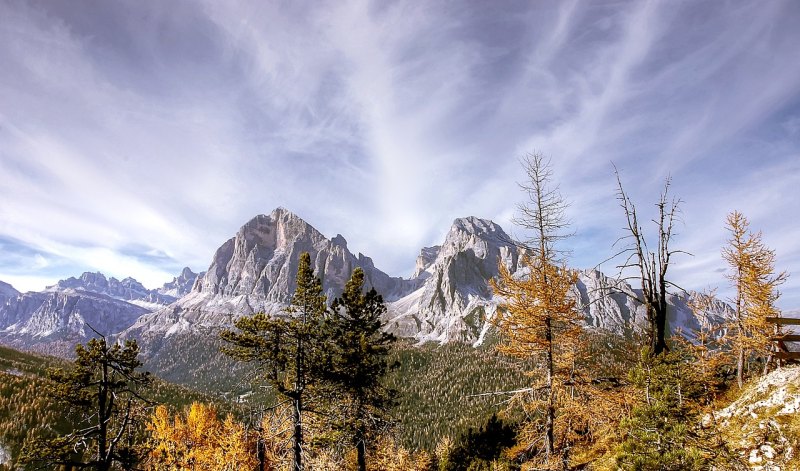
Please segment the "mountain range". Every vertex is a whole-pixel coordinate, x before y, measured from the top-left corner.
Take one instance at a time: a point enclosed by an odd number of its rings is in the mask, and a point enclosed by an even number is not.
[[[216,250],[206,271],[198,274],[186,268],[170,282],[150,291],[136,280],[109,278],[99,273],[88,273],[62,280],[40,292],[20,293],[6,283],[0,282],[0,343],[50,353],[69,355],[75,345],[98,333],[140,340],[146,354],[153,354],[177,335],[190,335],[231,325],[236,317],[261,311],[281,315],[292,296],[300,253],[307,252],[329,300],[338,295],[355,267],[364,269],[366,284],[382,294],[387,303],[387,330],[420,342],[462,342],[479,345],[492,335],[491,321],[499,305],[488,284],[497,274],[501,263],[513,273],[520,269],[520,250],[502,228],[491,221],[474,217],[456,218],[441,245],[421,249],[413,275],[409,278],[393,277],[378,269],[367,255],[351,253],[342,234],[329,239],[292,212],[279,207],[267,215],[256,216]],[[602,329],[621,334],[643,327],[647,316],[631,285],[595,270],[581,271],[573,292],[585,314],[587,328]],[[687,306],[688,296],[670,296],[669,327],[687,332],[709,322],[720,322],[727,309],[721,304],[710,313],[696,314]]]

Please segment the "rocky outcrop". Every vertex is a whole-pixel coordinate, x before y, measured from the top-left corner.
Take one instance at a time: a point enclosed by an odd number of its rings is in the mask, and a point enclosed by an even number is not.
[[[722,439],[748,464],[751,469],[760,470],[795,469],[800,455],[800,429],[797,425],[800,412],[800,366],[790,366],[775,370],[745,386],[738,398],[725,408],[715,412],[713,418],[710,414],[703,418],[704,426],[716,426]]]
[[[173,280],[164,284],[161,288],[155,289],[159,294],[177,299],[182,297],[190,292],[198,277],[202,277],[204,273],[195,273],[188,267],[184,267],[179,275],[173,278]]]
[[[18,291],[11,285],[5,282],[0,281],[0,305],[4,304],[8,300],[16,297],[22,294]]]

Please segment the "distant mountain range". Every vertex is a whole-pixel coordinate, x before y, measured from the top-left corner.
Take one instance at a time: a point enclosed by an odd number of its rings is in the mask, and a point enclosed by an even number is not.
[[[0,282],[0,343],[69,356],[74,345],[94,335],[93,329],[103,334],[138,339],[149,353],[169,343],[171,337],[229,326],[235,317],[260,311],[281,315],[291,298],[300,254],[309,251],[314,269],[330,300],[339,293],[355,267],[364,269],[367,286],[377,288],[387,302],[387,330],[418,341],[483,343],[491,332],[491,320],[498,306],[489,286],[489,280],[497,275],[499,262],[515,273],[519,268],[520,251],[498,224],[471,216],[455,220],[441,245],[421,249],[414,274],[409,278],[392,277],[377,268],[368,256],[351,254],[342,235],[328,239],[306,222],[286,209],[277,208],[269,215],[257,215],[217,249],[206,272],[195,274],[188,267],[161,288],[149,290],[133,278],[118,280],[95,272],[63,280],[41,292],[20,293],[6,283]],[[586,315],[587,328],[603,329],[621,334],[642,327],[646,321],[644,307],[635,300],[637,293],[626,283],[593,270],[581,271],[574,293]],[[695,316],[683,296],[671,296],[668,322],[671,330],[700,328],[701,323],[721,321],[726,309],[722,304],[713,312]]]

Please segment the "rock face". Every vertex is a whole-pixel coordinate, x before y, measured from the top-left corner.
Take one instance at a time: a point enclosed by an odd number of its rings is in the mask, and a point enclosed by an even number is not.
[[[14,298],[22,294],[18,291],[11,285],[0,280],[0,305],[4,304],[8,299]]]
[[[340,234],[329,240],[299,217],[285,209],[279,207],[269,215],[259,215],[242,226],[235,236],[224,243],[216,252],[205,274],[197,279],[190,292],[171,306],[143,317],[123,334],[139,337],[167,335],[197,327],[229,325],[234,317],[261,311],[279,314],[290,301],[295,288],[295,280],[300,253],[310,253],[314,273],[322,280],[324,290],[329,300],[338,295],[355,267],[361,267],[365,273],[366,285],[377,289],[388,300],[397,299],[418,285],[417,281],[391,277],[376,268],[370,258],[358,253],[357,257],[348,250],[346,241]]]
[[[329,297],[337,294],[355,267],[361,267],[365,272],[367,284],[374,287],[390,298],[401,292],[406,283],[401,278],[392,278],[374,267],[371,259],[360,254],[356,257],[348,250],[346,241],[340,234],[329,240],[307,223],[294,214],[282,208],[278,208],[269,215],[257,216],[243,226],[236,235],[218,249],[205,275],[192,292],[229,298],[244,296],[251,298],[257,306],[269,303],[287,304],[293,292],[298,260],[301,252],[308,252],[311,256],[314,272],[323,280],[323,289]]]
[[[502,263],[512,271],[516,271],[519,257],[517,248],[500,226],[490,221],[472,217],[456,219],[441,246],[423,249],[417,260],[416,279],[422,281],[422,286],[400,299],[388,304],[388,329],[401,336],[415,338],[421,341],[453,341],[476,342],[482,339],[489,327],[487,320],[493,316],[496,308],[489,285],[489,280],[498,274],[498,263]]]
[[[436,260],[441,249],[441,246],[435,246],[431,247],[426,247],[422,249],[416,261],[415,273],[412,275],[412,279],[420,278],[424,279],[428,278],[431,274],[428,270]]]
[[[98,273],[85,272],[80,276],[62,280],[42,292],[20,293],[5,283],[0,282],[0,342],[14,346],[48,353],[70,356],[76,343],[81,343],[96,335],[93,329],[104,335],[113,335],[129,327],[141,316],[176,301],[177,297],[154,290],[148,290],[138,281],[130,277],[121,280]],[[185,283],[190,283],[191,271],[184,270],[172,283],[185,278]]]
[[[185,267],[180,274],[177,276],[170,282],[165,283],[162,287],[156,290],[159,294],[177,299],[189,293],[198,278],[203,276],[204,272],[200,274],[194,273],[189,267]]]

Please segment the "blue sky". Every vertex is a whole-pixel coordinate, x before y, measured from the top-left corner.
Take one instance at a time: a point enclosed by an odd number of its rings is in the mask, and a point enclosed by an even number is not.
[[[673,246],[695,254],[675,261],[672,277],[685,288],[727,287],[719,248],[725,243],[724,215],[737,208],[777,253],[778,267],[791,273],[780,306],[800,306],[800,1],[525,2],[409,2],[65,1],[28,2],[0,0],[0,278],[22,290],[39,289],[64,277],[95,269],[116,277],[133,276],[151,288],[162,284],[186,265],[204,271],[215,249],[251,217],[284,205],[330,237],[342,232],[354,252],[364,252],[391,275],[410,275],[419,248],[441,242],[453,218],[470,215],[493,219],[507,228],[521,194],[514,183],[522,178],[519,158],[532,150],[550,156],[563,195],[571,202],[573,266],[591,267],[610,256],[625,220],[615,200],[612,160],[642,214],[652,209],[665,177],[672,175],[674,194],[683,200],[683,219]],[[614,262],[600,268],[613,275]]]

